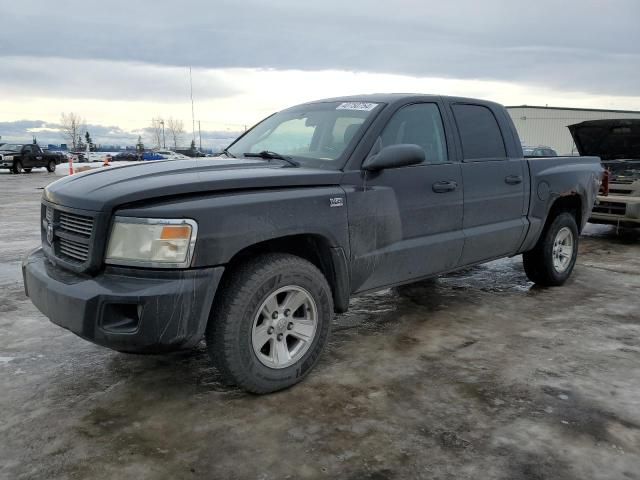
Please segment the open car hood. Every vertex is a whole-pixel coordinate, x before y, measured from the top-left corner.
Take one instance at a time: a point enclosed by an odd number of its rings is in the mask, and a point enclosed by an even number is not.
[[[568,126],[580,155],[585,156],[598,156],[603,160],[630,159],[640,159],[640,119],[608,119],[587,121]]]

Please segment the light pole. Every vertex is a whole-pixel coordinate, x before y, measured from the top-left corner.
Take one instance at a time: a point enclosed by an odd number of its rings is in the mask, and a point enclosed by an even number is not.
[[[164,124],[165,126],[164,120],[161,120],[160,123],[162,126],[162,134],[163,144],[163,148],[166,149],[165,132]]]

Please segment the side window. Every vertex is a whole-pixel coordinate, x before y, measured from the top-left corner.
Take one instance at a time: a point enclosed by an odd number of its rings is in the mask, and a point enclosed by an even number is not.
[[[464,160],[471,160],[496,159],[506,158],[506,152],[502,135],[496,119],[490,109],[484,106],[479,105],[459,104],[453,104],[452,108],[460,136],[462,145]]]
[[[397,111],[385,127],[381,135],[382,147],[398,144],[416,144],[424,149],[427,164],[447,163],[448,159],[445,135],[442,120],[438,106],[433,103],[423,103],[406,106]]]
[[[31,146],[29,145],[25,145],[23,148],[23,153],[28,154],[32,152]]]

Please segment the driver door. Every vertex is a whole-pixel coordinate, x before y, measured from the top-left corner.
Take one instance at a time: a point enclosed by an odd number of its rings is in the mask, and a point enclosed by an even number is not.
[[[32,146],[30,145],[25,145],[22,149],[22,164],[23,168],[33,168],[34,164],[34,156],[32,152]]]
[[[463,191],[461,166],[449,151],[439,106],[435,103],[417,103],[402,107],[391,118],[380,136],[383,147],[398,144],[416,144],[425,151],[426,161],[422,164],[362,173],[365,178],[362,190],[353,192],[348,199],[350,232],[352,253],[352,288],[355,293],[406,282],[453,269],[458,265],[464,244],[463,229]]]

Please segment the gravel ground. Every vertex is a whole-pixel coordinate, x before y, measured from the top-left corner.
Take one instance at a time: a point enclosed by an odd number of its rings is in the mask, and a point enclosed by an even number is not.
[[[43,187],[57,177],[35,170],[31,175],[0,175],[0,479],[207,478],[232,479],[330,478],[363,479],[640,479],[640,233],[589,225],[583,237],[574,277],[562,288],[537,289],[525,277],[519,258],[501,260],[399,291],[387,290],[352,300],[350,312],[335,319],[331,345],[316,369],[303,383],[285,392],[257,397],[222,386],[203,349],[162,356],[140,356],[121,354],[95,346],[50,323],[24,296],[18,261],[39,242],[39,198]]]

